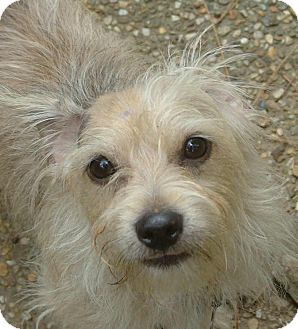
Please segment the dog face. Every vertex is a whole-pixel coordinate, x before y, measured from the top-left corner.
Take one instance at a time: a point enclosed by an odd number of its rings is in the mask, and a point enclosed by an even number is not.
[[[192,288],[199,285],[198,278],[203,278],[204,285],[213,280],[217,281],[221,273],[235,271],[239,256],[238,252],[243,246],[236,244],[248,213],[254,211],[247,201],[256,185],[263,182],[255,168],[258,161],[252,143],[253,125],[245,118],[242,100],[228,85],[221,84],[219,90],[213,82],[211,86],[191,71],[181,76],[158,76],[145,83],[141,87],[100,97],[90,110],[88,118],[80,134],[78,148],[62,162],[69,188],[80,205],[90,224],[92,238],[99,257],[114,271],[122,273],[126,276],[141,276],[143,284],[147,277],[150,287],[154,282],[164,290],[166,280],[176,278],[177,286]]]

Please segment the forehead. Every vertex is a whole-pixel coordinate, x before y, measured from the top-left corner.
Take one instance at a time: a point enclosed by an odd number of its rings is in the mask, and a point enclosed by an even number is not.
[[[173,94],[167,95],[163,92],[148,96],[144,90],[137,90],[133,89],[127,91],[108,94],[100,97],[90,110],[90,117],[88,125],[88,134],[90,137],[89,143],[96,144],[102,150],[109,146],[109,152],[113,151],[118,154],[123,150],[127,153],[127,146],[131,149],[136,149],[141,147],[143,150],[147,148],[156,148],[166,144],[167,149],[174,148],[181,144],[186,137],[194,134],[211,135],[214,125],[210,124],[210,121],[214,121],[214,113],[210,112],[207,105],[203,101],[199,102],[195,102],[193,96],[181,97],[177,94]]]
[[[89,124],[90,128],[101,130],[102,129],[106,129],[106,133],[109,128],[114,129],[112,130],[125,129],[127,133],[133,125],[136,129],[141,123],[144,130],[143,118],[146,114],[147,118],[149,114],[141,100],[140,94],[133,90],[123,92],[111,93],[100,97],[90,111],[90,117]]]
[[[150,95],[144,90],[131,89],[126,91],[111,93],[100,97],[95,104],[90,110],[90,126],[94,128],[112,127],[116,129],[120,126],[124,128],[134,130],[143,130],[155,128],[165,129],[164,125],[174,127],[178,124],[188,123],[190,125],[200,119],[213,119],[217,116],[214,110],[214,104],[210,105],[211,98],[205,93],[197,91],[193,94],[189,93],[185,95],[176,91],[177,93],[169,92],[165,89]]]

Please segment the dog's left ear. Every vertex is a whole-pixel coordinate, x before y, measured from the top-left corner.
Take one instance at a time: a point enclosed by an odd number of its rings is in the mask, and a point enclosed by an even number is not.
[[[217,107],[222,115],[234,136],[236,140],[240,143],[240,141],[251,141],[255,140],[258,130],[256,129],[256,125],[251,122],[255,120],[256,114],[252,107],[247,100],[244,94],[239,90],[228,83],[227,85],[220,85],[206,86],[205,92],[210,96],[217,105]]]
[[[215,84],[215,86],[206,87],[205,92],[217,103],[223,106],[223,109],[227,107],[231,111],[246,111],[247,106],[244,102],[243,98],[231,88],[226,88],[222,86],[219,85],[217,88]]]

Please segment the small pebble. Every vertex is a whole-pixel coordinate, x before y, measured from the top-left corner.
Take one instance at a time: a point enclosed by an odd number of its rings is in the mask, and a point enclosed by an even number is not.
[[[243,10],[240,10],[241,15],[246,18],[248,17],[248,14],[246,10],[245,9],[241,9]]]
[[[179,9],[181,6],[181,2],[177,1],[175,1],[175,6],[174,4],[175,9]]]
[[[277,135],[279,136],[283,136],[283,129],[282,128],[278,128],[276,131]]]
[[[268,44],[272,45],[274,40],[272,35],[270,34],[266,34],[265,39]]]
[[[255,318],[252,318],[248,320],[248,328],[251,329],[258,329],[259,325],[259,321]]]
[[[0,262],[0,277],[4,277],[7,276],[8,272],[8,268],[7,264]]]
[[[279,99],[284,95],[285,90],[283,88],[279,88],[277,89],[272,92],[272,96],[276,99],[278,100]]]
[[[226,5],[230,3],[230,0],[219,0],[218,2],[222,5]]]
[[[261,100],[259,103],[259,105],[260,109],[265,110],[267,109],[267,104],[266,100]]]
[[[268,55],[271,59],[275,59],[276,57],[277,51],[275,47],[269,47],[268,51]]]
[[[286,45],[292,45],[294,42],[293,38],[289,37],[291,36],[286,36],[284,41]]]
[[[205,20],[205,18],[204,17],[200,17],[195,20],[195,21],[197,25],[201,25]]]
[[[228,16],[230,20],[235,20],[237,17],[237,13],[239,13],[235,10],[230,10],[228,15],[230,16]]]
[[[262,310],[261,309],[257,309],[256,312],[256,318],[261,319],[262,317]]]
[[[276,15],[268,15],[264,17],[263,22],[266,27],[270,27],[278,25],[278,21]]]
[[[128,2],[126,1],[119,1],[119,7],[124,8],[126,8],[128,6]]]
[[[8,266],[12,266],[11,267],[16,265],[16,261],[14,260],[7,260],[6,262]]]
[[[196,36],[197,36],[197,33],[189,33],[185,35],[185,39],[188,41],[192,39]]]
[[[228,34],[231,30],[231,27],[229,26],[222,26],[218,28],[218,33],[220,36],[224,36]]]
[[[287,154],[291,156],[294,155],[295,155],[295,148],[293,147],[289,147],[287,150]]]
[[[298,125],[290,128],[290,135],[293,136],[294,136],[298,135]]]
[[[268,101],[267,99],[267,104],[268,108],[274,110],[278,110],[276,111],[280,110],[280,106],[276,101],[269,99]]]
[[[146,28],[142,28],[142,34],[147,37],[148,35],[149,37],[151,32],[150,29]]]
[[[260,128],[265,128],[269,127],[271,123],[271,119],[268,117],[262,117],[258,119],[257,122],[258,126],[262,127]]]
[[[165,34],[167,31],[168,30],[164,27],[159,27],[158,31],[160,35],[161,34]]]
[[[109,16],[106,16],[103,20],[104,24],[109,25],[112,23],[113,18],[110,14]]]
[[[245,37],[240,39],[241,44],[245,45],[246,44],[249,42],[249,39]]]
[[[254,34],[254,38],[257,39],[262,39],[264,35],[262,31],[255,31]]]
[[[294,176],[298,178],[298,164],[294,164],[292,170],[293,177]]]
[[[118,12],[119,16],[124,16],[128,15],[128,11],[125,9],[120,9]]]
[[[171,19],[174,23],[175,22],[180,20],[180,17],[176,15],[171,15]]]
[[[5,256],[10,252],[11,248],[10,249],[7,245],[6,247],[3,247],[1,251],[1,255],[4,256]]]
[[[242,31],[239,29],[238,29],[234,31],[232,35],[234,37],[232,38],[236,38],[240,37]]]
[[[281,144],[276,147],[275,147],[271,153],[272,156],[276,162],[281,162],[282,160],[282,156],[284,152],[286,147],[285,146],[284,144]]]

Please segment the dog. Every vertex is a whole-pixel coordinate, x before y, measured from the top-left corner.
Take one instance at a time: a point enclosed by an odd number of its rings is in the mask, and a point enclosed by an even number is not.
[[[7,9],[0,24],[0,186],[7,209],[14,223],[22,222],[32,228],[38,251],[38,281],[28,292],[33,299],[30,309],[37,309],[40,315],[37,324],[46,316],[52,317],[60,328],[108,329],[209,329],[215,301],[236,303],[240,296],[256,297],[274,291],[273,276],[283,281],[284,273],[279,258],[285,254],[293,254],[297,245],[292,221],[283,213],[281,189],[256,151],[255,144],[260,133],[253,122],[254,113],[237,83],[228,81],[220,68],[234,59],[218,62],[212,61],[222,50],[200,53],[200,37],[189,44],[181,55],[174,54],[156,66],[141,56],[131,42],[103,29],[94,15],[88,12],[77,0],[21,0]]]

